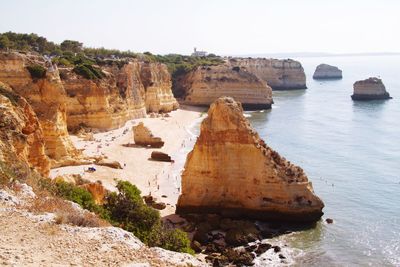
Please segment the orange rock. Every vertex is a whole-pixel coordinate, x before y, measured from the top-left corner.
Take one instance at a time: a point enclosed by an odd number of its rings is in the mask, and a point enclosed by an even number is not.
[[[91,193],[96,204],[101,205],[104,203],[106,195],[107,195],[107,191],[101,183],[97,182],[98,183],[90,183],[82,185],[82,187],[89,191]]]
[[[133,127],[133,134],[134,140],[136,145],[147,147],[147,146],[155,148],[161,148],[164,144],[164,143],[160,137],[154,137],[150,130],[145,126],[144,126],[143,122],[140,122],[139,124]]]
[[[182,178],[182,193],[179,198],[177,206],[177,213],[219,213],[226,216],[235,217],[246,217],[264,220],[272,220],[310,222],[318,220],[322,215],[323,202],[314,193],[311,183],[302,169],[292,164],[269,147],[260,138],[244,116],[241,104],[228,97],[223,97],[214,102],[209,109],[207,118],[202,121],[200,134],[192,151],[188,154]]]
[[[24,98],[16,94],[9,88],[0,82],[0,161],[1,161],[7,164],[15,164],[16,160],[23,162],[35,169],[44,176],[48,176],[50,168],[50,161],[45,152],[45,145],[43,132],[38,119],[32,108]]]

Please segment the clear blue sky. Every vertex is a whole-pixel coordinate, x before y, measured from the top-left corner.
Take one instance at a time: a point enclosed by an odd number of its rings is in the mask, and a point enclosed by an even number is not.
[[[214,0],[90,0],[2,0],[0,12],[0,32],[11,31],[27,33],[33,32],[46,37],[50,40],[58,43],[66,39],[79,40],[87,46],[113,48],[140,52],[149,51],[156,53],[175,53],[190,54],[194,46],[200,49],[219,54],[244,54],[294,52],[320,52],[343,53],[366,52],[400,52],[400,0]]]

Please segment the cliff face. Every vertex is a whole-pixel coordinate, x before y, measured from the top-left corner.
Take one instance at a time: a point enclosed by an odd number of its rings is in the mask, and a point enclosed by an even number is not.
[[[13,90],[0,82],[0,161],[11,164],[17,160],[25,163],[29,166],[35,169],[40,173],[45,176],[49,175],[50,165],[50,161],[45,152],[45,145],[43,133],[36,115],[31,107],[25,99],[11,91]]]
[[[68,125],[69,129],[77,128],[81,124],[101,130],[107,130],[121,127],[126,121],[131,119],[145,117],[146,111],[151,112],[168,112],[177,109],[178,105],[176,100],[172,94],[170,77],[165,65],[154,63],[145,63],[136,61],[132,61],[119,68],[117,66],[109,67],[101,67],[106,76],[105,78],[98,80],[89,80],[81,77],[73,73],[71,69],[63,69],[63,84],[67,93],[68,109]]]
[[[149,112],[169,112],[178,108],[178,103],[174,97],[172,93],[172,86],[171,77],[166,66],[164,64],[156,63],[141,63],[141,70],[140,74],[141,80],[145,90],[145,98],[146,110]]]
[[[300,62],[294,60],[288,59],[283,60],[275,59],[253,58],[235,58],[227,60],[229,61],[226,63],[232,66],[237,66],[245,68],[248,72],[252,73],[265,82],[274,90],[306,89],[306,78],[303,67]]]
[[[234,98],[242,103],[245,109],[266,109],[271,107],[272,101],[272,91],[269,86],[254,75],[241,68],[233,68],[230,66],[225,64],[223,65],[204,67],[199,67],[195,70],[190,72],[180,79],[179,83],[180,89],[185,92],[185,102],[194,105],[209,105],[222,96],[229,96]]]
[[[92,80],[86,79],[76,74],[70,69],[63,69],[62,82],[67,94],[67,106],[68,128],[71,130],[83,125],[101,130],[107,130],[121,127],[128,120],[136,118],[144,117],[146,113],[144,100],[142,99],[143,89],[140,85],[140,81],[138,77],[137,67],[130,63],[126,65],[120,70],[116,67],[108,69],[105,78],[98,80]]]
[[[38,118],[43,131],[46,153],[52,160],[52,167],[70,163],[81,155],[74,147],[71,141],[67,130],[66,117],[65,92],[60,80],[58,70],[53,68],[45,63],[41,57],[30,56],[17,53],[0,53],[0,81],[12,87],[15,93],[25,98],[32,107]],[[33,79],[26,67],[32,65],[40,65],[48,70],[44,78],[37,79]]]
[[[312,186],[303,170],[292,164],[266,145],[259,137],[242,113],[242,106],[231,98],[220,98],[210,107],[207,118],[202,122],[200,134],[192,151],[188,156],[182,176],[182,193],[179,198],[177,206],[177,213],[220,213],[225,216],[236,217],[248,217],[258,219],[309,222],[318,220],[322,215],[323,202],[314,194]]]
[[[313,79],[341,79],[342,77],[342,69],[341,71],[338,67],[329,65],[327,64],[321,64],[319,65],[318,65],[313,75]]]
[[[390,99],[392,98],[386,90],[386,89],[381,79],[375,78],[376,77],[372,77],[365,80],[358,81],[354,83],[353,88],[354,88],[354,92],[352,96],[351,96],[353,100],[371,100],[386,99]]]

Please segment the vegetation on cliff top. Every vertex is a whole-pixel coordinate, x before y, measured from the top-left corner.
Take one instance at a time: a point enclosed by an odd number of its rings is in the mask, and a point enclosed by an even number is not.
[[[28,166],[17,161],[11,167],[0,161],[0,188],[7,185],[9,186],[16,182],[26,183],[32,186],[36,192],[48,194],[74,202],[78,204],[83,208],[95,213],[101,218],[116,226],[131,232],[143,242],[150,246],[156,246],[179,252],[194,253],[190,246],[190,241],[186,233],[177,229],[169,229],[162,221],[158,211],[146,205],[141,196],[141,191],[134,185],[126,181],[118,181],[116,186],[118,191],[109,193],[106,197],[105,204],[101,205],[96,204],[91,193],[81,186],[70,183],[60,180],[52,180],[41,177],[36,173],[31,171]]]

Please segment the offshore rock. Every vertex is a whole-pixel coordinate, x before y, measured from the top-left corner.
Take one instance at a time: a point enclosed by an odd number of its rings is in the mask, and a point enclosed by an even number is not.
[[[354,92],[352,96],[351,96],[353,100],[375,100],[390,99],[392,98],[386,90],[386,89],[381,79],[373,77],[372,77],[365,80],[358,81],[354,83],[353,88],[354,88]]]
[[[318,65],[313,75],[313,79],[322,79],[320,80],[327,79],[342,79],[342,69],[341,71],[338,67],[329,65],[327,64],[321,64],[319,65]]]
[[[180,214],[195,213],[217,213],[227,217],[246,217],[255,219],[297,222],[315,222],[322,216],[323,201],[314,194],[311,183],[302,169],[292,164],[269,147],[260,138],[243,115],[243,109],[239,103],[228,97],[223,97],[213,103],[208,112],[208,117],[202,121],[200,134],[193,149],[187,157],[184,171],[182,175],[182,193],[179,198],[176,212]]]

